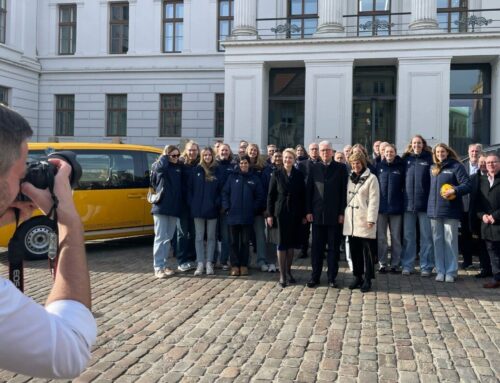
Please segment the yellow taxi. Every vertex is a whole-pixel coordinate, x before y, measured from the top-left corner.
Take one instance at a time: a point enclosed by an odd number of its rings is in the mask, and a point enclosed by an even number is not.
[[[28,162],[43,159],[51,152],[65,150],[73,151],[82,167],[82,176],[74,192],[74,200],[84,226],[86,240],[137,236],[153,234],[153,221],[150,212],[151,206],[146,200],[149,184],[149,170],[162,151],[155,147],[125,144],[71,143],[50,143],[29,143]],[[47,254],[49,234],[54,223],[37,211],[38,216],[29,226],[23,225],[22,235],[27,259],[45,258]],[[6,247],[14,231],[14,224],[0,229],[0,246]]]

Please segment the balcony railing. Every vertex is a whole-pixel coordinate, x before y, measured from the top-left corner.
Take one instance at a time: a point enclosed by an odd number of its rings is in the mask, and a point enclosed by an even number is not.
[[[352,15],[344,15],[343,20],[344,32],[338,36],[355,37],[390,36],[415,35],[421,33],[428,33],[428,31],[410,30],[411,16],[410,11],[400,13],[392,13],[373,15],[360,14]],[[464,11],[438,12],[438,28],[435,33],[500,33],[500,8],[496,9],[475,9]],[[259,38],[264,39],[300,39],[315,38],[314,33],[316,32],[317,16],[310,16],[304,19],[298,18],[263,18],[257,19],[257,27]]]

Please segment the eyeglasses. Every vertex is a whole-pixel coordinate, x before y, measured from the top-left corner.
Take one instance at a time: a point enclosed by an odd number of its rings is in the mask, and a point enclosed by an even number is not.
[[[487,164],[485,165],[493,165],[499,162],[500,161],[490,161],[485,163]]]
[[[174,154],[172,155],[173,154],[169,155],[169,157],[174,158],[178,158],[181,156],[178,154]]]

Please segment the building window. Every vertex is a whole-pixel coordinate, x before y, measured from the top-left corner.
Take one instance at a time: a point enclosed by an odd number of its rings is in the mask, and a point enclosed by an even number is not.
[[[127,126],[127,95],[118,94],[116,95],[107,95],[107,136],[126,136]]]
[[[111,3],[110,8],[110,54],[123,54],[128,52],[128,46],[129,10],[128,3]]]
[[[165,0],[163,4],[163,52],[181,52],[183,48],[183,0]]]
[[[74,136],[74,95],[56,95],[56,119],[55,136]]]
[[[358,0],[358,36],[373,36],[390,35],[392,26],[391,19],[391,0]]]
[[[355,67],[353,75],[353,111],[352,142],[363,144],[370,151],[376,139],[389,142],[395,142],[396,106],[396,85],[397,71],[395,67]]]
[[[448,32],[467,32],[467,20],[468,0],[437,0],[437,13],[439,25],[440,28]]]
[[[5,43],[6,39],[6,18],[7,10],[6,1],[8,0],[0,0],[0,43]]]
[[[76,5],[60,5],[59,10],[59,55],[71,55],[75,53],[76,45]]]
[[[8,101],[8,88],[0,86],[0,104],[3,104],[7,106],[9,104]]]
[[[286,33],[288,38],[304,38],[311,37],[316,32],[318,20],[318,9],[317,0],[288,0],[288,22],[290,25],[290,32]]]
[[[215,94],[215,131],[214,133],[215,137],[224,137],[224,94]]]
[[[469,144],[478,142],[486,145],[490,144],[491,88],[491,66],[488,64],[479,64],[475,65],[451,65],[450,90],[449,133],[449,145],[461,154],[466,155]]]
[[[233,27],[234,13],[234,0],[219,0],[218,9],[218,50],[223,51],[224,49],[221,43],[229,37],[231,33]]]
[[[160,127],[160,137],[181,137],[182,119],[182,94],[161,94]]]

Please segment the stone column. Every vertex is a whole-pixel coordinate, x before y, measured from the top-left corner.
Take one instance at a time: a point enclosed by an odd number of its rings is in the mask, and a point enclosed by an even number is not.
[[[437,10],[437,0],[412,0],[411,7],[411,21],[409,25],[410,32],[415,32],[420,33],[424,32],[430,33],[434,33],[438,31]]]
[[[231,34],[233,38],[238,39],[255,39],[257,36],[256,20],[257,14],[257,4],[256,0],[234,0],[234,25]]]
[[[318,26],[316,36],[321,37],[337,37],[344,34],[342,0],[318,0]]]

